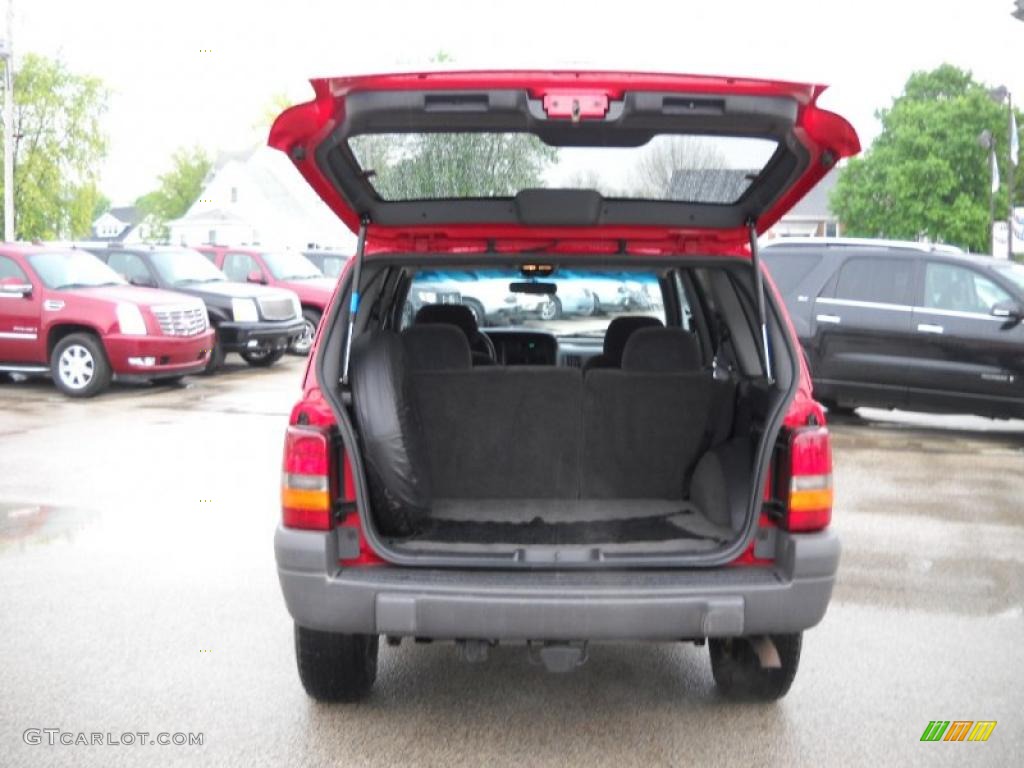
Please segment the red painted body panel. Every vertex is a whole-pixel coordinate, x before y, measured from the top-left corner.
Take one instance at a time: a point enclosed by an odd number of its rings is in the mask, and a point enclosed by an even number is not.
[[[800,105],[795,133],[810,155],[808,167],[790,189],[756,221],[759,233],[765,231],[808,192],[828,171],[832,164],[820,162],[826,152],[835,160],[855,154],[860,148],[856,133],[846,120],[815,105],[826,86],[741,78],[643,73],[510,71],[421,73],[313,79],[314,100],[283,111],[271,128],[268,144],[288,154],[309,184],[354,232],[359,228],[359,217],[317,167],[314,150],[344,117],[345,95],[357,91],[517,88],[526,90],[535,98],[576,93],[593,101],[599,94],[614,100],[629,90],[669,92],[791,97]],[[367,233],[372,249],[377,241],[388,241],[388,248],[407,250],[428,247],[432,251],[452,249],[459,241],[514,240],[553,240],[624,241],[649,253],[698,251],[717,253],[742,247],[748,239],[744,227],[725,229],[656,226],[534,227],[522,225],[459,224],[455,225],[390,227],[372,224]],[[587,112],[596,115],[596,106]]]

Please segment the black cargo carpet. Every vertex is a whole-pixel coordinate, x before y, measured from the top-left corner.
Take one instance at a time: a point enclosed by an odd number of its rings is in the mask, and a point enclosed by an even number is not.
[[[672,522],[664,515],[644,517],[559,523],[545,522],[539,516],[523,523],[434,519],[429,521],[424,530],[408,539],[447,543],[554,545],[617,544],[637,542],[654,542],[681,539],[714,540],[714,537],[695,534]]]

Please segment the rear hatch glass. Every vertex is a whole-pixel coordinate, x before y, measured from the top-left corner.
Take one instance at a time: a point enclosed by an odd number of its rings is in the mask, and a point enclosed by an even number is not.
[[[732,204],[741,198],[777,150],[777,141],[750,137],[657,135],[638,147],[553,147],[530,133],[392,133],[355,136],[348,142],[359,166],[383,201],[448,200],[463,198],[510,198],[527,189],[562,189],[595,190],[604,197],[721,204]]]

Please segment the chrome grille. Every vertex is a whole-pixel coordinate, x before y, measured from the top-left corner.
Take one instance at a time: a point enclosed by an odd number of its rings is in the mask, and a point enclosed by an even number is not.
[[[274,297],[272,298],[259,298],[260,313],[265,320],[287,320],[296,318],[295,308],[291,299],[287,297]]]
[[[194,336],[205,332],[208,326],[207,310],[202,306],[179,306],[177,307],[153,307],[153,313],[157,320],[164,335],[173,336]]]

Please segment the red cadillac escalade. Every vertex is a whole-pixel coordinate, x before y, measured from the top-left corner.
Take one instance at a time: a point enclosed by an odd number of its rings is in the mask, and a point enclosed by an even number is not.
[[[62,392],[73,397],[90,397],[106,389],[112,379],[122,381],[178,378],[204,370],[214,338],[203,303],[197,299],[172,292],[132,286],[92,254],[82,251],[21,244],[0,244],[0,373],[49,374]]]

